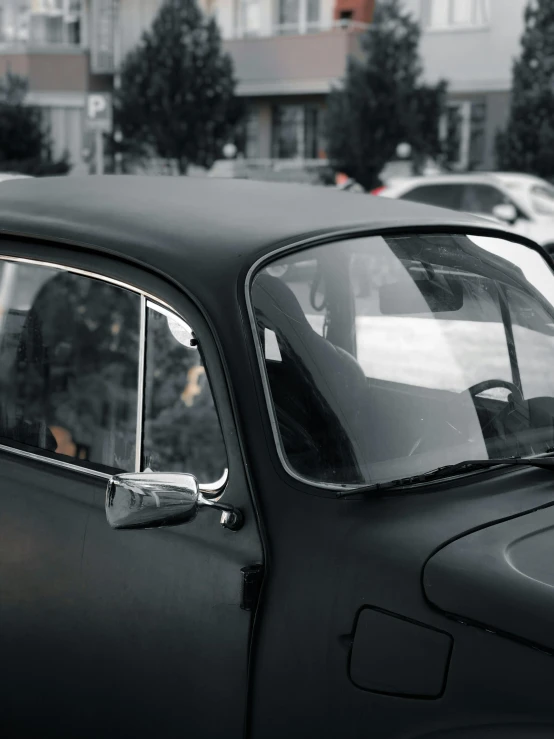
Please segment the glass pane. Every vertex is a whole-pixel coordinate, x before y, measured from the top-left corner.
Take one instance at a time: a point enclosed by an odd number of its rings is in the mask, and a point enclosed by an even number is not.
[[[259,158],[259,113],[257,109],[251,109],[248,113],[246,123],[246,158]]]
[[[531,200],[535,211],[541,215],[554,216],[554,188],[547,185],[542,186],[533,186],[531,189]]]
[[[320,0],[307,0],[307,24],[318,24],[320,19]]]
[[[38,44],[80,44],[80,36],[81,0],[15,0],[2,0],[0,10],[0,40],[6,42],[26,42],[31,41]]]
[[[490,0],[475,0],[475,24],[479,25],[483,25],[489,23],[490,13]]]
[[[3,443],[13,442],[40,449],[104,468],[132,471],[135,465],[135,456],[140,298],[135,294],[100,281],[56,269],[0,261],[0,434]]]
[[[171,324],[167,316],[149,307],[147,313],[147,339],[144,428],[143,469],[167,472],[186,472],[193,475],[202,483],[213,483],[222,477],[227,467],[226,451],[216,409],[202,358],[199,349],[186,346],[189,335],[186,330],[179,331],[180,320],[175,318]]]
[[[320,109],[308,105],[304,112],[304,157],[314,159],[319,158],[319,153],[321,148],[322,130]]]
[[[510,204],[509,200],[500,190],[491,186],[474,184],[476,185],[464,185],[461,209],[467,212],[491,215],[496,206],[504,204]]]
[[[485,103],[472,103],[471,108],[470,139],[470,148],[469,155],[471,168],[475,168],[483,163],[485,156],[486,128],[486,115],[487,107]]]
[[[319,482],[341,484],[366,484],[420,474],[444,465],[472,459],[519,456],[544,452],[554,445],[554,389],[550,369],[554,363],[554,276],[540,255],[523,246],[496,239],[447,235],[411,235],[353,239],[307,250],[275,261],[254,278],[251,297],[262,347],[283,450],[291,468],[305,478]]]
[[[475,0],[451,0],[452,23],[456,25],[471,25],[474,21],[474,14]]]
[[[302,126],[303,112],[301,106],[293,105],[280,105],[273,108],[273,156],[276,158],[293,158],[300,155],[300,138],[302,135]]]
[[[299,12],[299,0],[279,0],[278,11],[278,23],[280,27],[280,32],[285,34],[288,33],[297,33],[300,19]]]
[[[401,199],[408,200],[419,203],[458,210],[461,206],[461,198],[463,189],[462,185],[437,184],[417,187],[402,195]]]
[[[434,27],[444,27],[448,25],[449,21],[449,0],[429,0],[429,9],[428,13],[429,21],[429,26]]]
[[[445,153],[448,162],[454,164],[460,163],[461,158],[461,152],[463,128],[463,119],[461,111],[461,105],[448,105],[446,113],[446,120]]]
[[[258,34],[261,28],[261,16],[259,0],[241,0],[241,21],[242,31],[247,34]]]

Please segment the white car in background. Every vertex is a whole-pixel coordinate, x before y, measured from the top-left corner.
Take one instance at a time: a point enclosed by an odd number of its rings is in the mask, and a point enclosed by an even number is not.
[[[453,174],[407,178],[393,181],[387,186],[374,190],[372,194],[391,198],[408,200],[470,213],[501,221],[507,228],[536,242],[545,248],[550,254],[554,256],[554,187],[540,178],[524,174],[494,173]]]
[[[2,182],[17,179],[22,179],[31,178],[31,176],[23,174],[16,173],[0,172],[0,182]]]

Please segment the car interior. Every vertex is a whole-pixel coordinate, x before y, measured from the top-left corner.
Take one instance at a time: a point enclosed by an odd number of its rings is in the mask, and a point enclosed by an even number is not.
[[[315,330],[294,291],[294,283],[290,271],[282,279],[261,271],[252,285],[252,300],[282,447],[291,469],[301,477],[339,484],[362,484],[388,477],[394,468],[396,477],[422,472],[444,464],[485,457],[526,456],[554,448],[554,397],[525,398],[522,390],[508,312],[499,313],[497,322],[505,321],[506,341],[510,342],[511,372],[508,377],[489,377],[457,392],[367,376],[356,358],[356,347],[338,346]],[[416,280],[429,306],[434,291],[438,316],[445,317],[457,301],[470,305],[475,287],[466,273],[449,283],[458,291],[458,296],[435,290],[433,281]],[[356,316],[349,307],[353,300],[351,283],[346,293],[326,306],[326,324],[333,323],[329,311],[335,310],[355,321]],[[265,353],[267,330],[275,335],[279,357]],[[490,275],[514,286],[518,279],[491,268]],[[548,336],[554,336],[551,325],[543,322],[540,329]],[[399,300],[402,292],[397,290],[400,310],[410,309]],[[434,317],[430,314],[421,320],[433,321]],[[498,292],[503,295],[504,286],[499,283]],[[332,283],[334,272],[330,272],[327,280]]]

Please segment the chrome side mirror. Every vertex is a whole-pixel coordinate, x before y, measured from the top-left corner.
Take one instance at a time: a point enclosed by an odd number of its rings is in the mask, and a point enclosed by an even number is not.
[[[204,497],[200,491],[196,478],[190,474],[145,472],[120,474],[111,478],[107,486],[105,506],[107,519],[111,527],[117,529],[134,529],[173,526],[190,522],[194,519],[200,510],[210,508],[222,511],[221,522],[223,527],[235,531],[241,528],[243,523],[243,516],[240,510],[233,507]]]

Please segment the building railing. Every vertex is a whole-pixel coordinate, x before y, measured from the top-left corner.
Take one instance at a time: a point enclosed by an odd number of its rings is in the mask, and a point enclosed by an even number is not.
[[[32,4],[25,0],[0,0],[0,46],[30,45],[41,46],[80,46],[80,30],[82,7],[81,0],[34,0]]]
[[[352,31],[365,31],[371,27],[370,24],[360,22],[346,19],[329,22],[318,21],[314,22],[302,22],[300,21],[292,23],[274,24],[268,29],[248,29],[236,28],[234,34],[229,39],[264,38],[288,35],[304,35],[313,34],[335,30]]]
[[[280,171],[285,170],[295,170],[299,168],[324,168],[328,166],[328,160],[321,158],[307,158],[302,157],[286,158],[281,159],[277,158],[251,158],[246,157],[235,160],[248,168],[264,170],[270,169]]]

